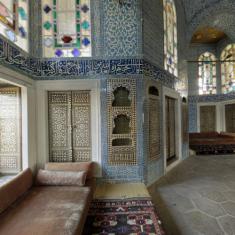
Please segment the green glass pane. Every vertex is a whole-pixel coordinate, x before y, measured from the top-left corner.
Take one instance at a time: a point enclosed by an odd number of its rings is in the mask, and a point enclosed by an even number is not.
[[[80,11],[77,11],[76,15],[78,20],[79,18],[80,20]]]
[[[48,21],[46,21],[43,26],[46,30],[49,30],[52,26],[52,24]]]
[[[76,0],[77,5],[81,4],[80,3],[80,0]]]
[[[55,11],[53,11],[53,17],[56,21],[57,17],[57,12]]]
[[[56,6],[57,1],[55,0],[53,0],[53,4]]]
[[[81,47],[81,42],[79,37],[76,42],[76,47],[79,48]]]
[[[57,33],[57,26],[58,25],[54,24],[54,32]]]
[[[82,28],[86,30],[89,29],[90,25],[89,22],[85,20],[84,22],[83,20],[81,27],[82,25]]]
[[[80,30],[80,24],[77,24],[77,31],[79,34]]]

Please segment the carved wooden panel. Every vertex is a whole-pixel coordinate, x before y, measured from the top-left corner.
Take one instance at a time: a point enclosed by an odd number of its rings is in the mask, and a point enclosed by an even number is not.
[[[49,158],[50,162],[72,162],[72,140],[71,136],[72,132],[71,123],[71,92],[65,91],[55,91],[49,93],[49,134],[50,150],[50,154]]]
[[[137,164],[136,155],[136,81],[132,79],[110,79],[107,84],[107,92],[108,126],[108,140],[109,152],[108,163],[111,165],[133,165]]]
[[[88,91],[75,91],[73,92],[72,93],[72,113],[73,135],[72,133],[73,141],[73,157],[74,161],[78,162],[87,161],[91,161],[91,133],[90,122],[91,124],[90,115],[90,92]]]
[[[149,156],[150,160],[155,160],[159,158],[160,156],[160,100],[159,93],[157,92],[151,92],[150,88],[151,89],[153,87],[150,87],[148,97],[149,109]],[[157,91],[158,91],[157,87],[156,90]]]
[[[188,130],[189,132],[188,128],[189,129],[188,127],[189,123],[188,124],[189,119],[188,106],[188,104],[183,102],[182,105],[182,139],[183,143],[188,143],[189,139],[189,135]]]
[[[235,133],[235,104],[227,104],[229,105],[225,105],[225,112],[226,128],[226,132]]]
[[[21,168],[21,99],[20,88],[16,87],[11,87],[7,88],[0,88],[0,172],[5,173],[12,173],[19,172]]]
[[[216,106],[214,105],[210,105],[212,106],[200,106],[200,132],[209,132],[216,131]]]
[[[166,127],[166,146],[167,160],[172,158],[176,156],[176,143],[175,134],[176,136],[175,127],[175,99],[169,98],[171,97],[166,97],[165,102],[165,114],[166,121],[165,119]]]
[[[91,130],[90,125],[91,121],[90,116],[90,91],[54,91],[49,93],[49,127],[50,149],[50,162],[70,162],[74,161],[76,162],[87,161],[91,161]]]

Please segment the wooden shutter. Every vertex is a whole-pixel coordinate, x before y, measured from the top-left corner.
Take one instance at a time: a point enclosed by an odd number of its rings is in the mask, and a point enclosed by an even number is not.
[[[188,120],[189,119],[188,114],[189,116],[188,111],[188,104],[186,103],[182,103],[182,139],[183,143],[188,143],[189,139],[188,126],[189,125]]]
[[[78,162],[87,161],[91,161],[91,127],[90,122],[91,124],[90,115],[91,110],[90,103],[90,92],[88,91],[75,91],[73,92],[72,93],[72,119],[73,131],[72,135],[73,139],[73,157],[74,161]]]
[[[159,96],[153,95],[149,95],[149,158],[152,160],[154,160],[160,157],[160,105]]]
[[[167,159],[169,159],[176,156],[176,150],[175,141],[176,143],[175,134],[175,99],[169,98],[171,97],[166,97],[165,108],[165,114],[166,121],[165,119],[166,127],[166,147]]]
[[[9,87],[5,88],[0,88],[0,173],[18,173],[21,169],[21,97],[20,88],[16,87]]]
[[[55,92],[49,92],[49,130],[50,154],[49,158],[50,162],[72,162],[72,153],[71,122],[71,92],[63,92],[57,91]]]
[[[216,131],[216,106],[214,105],[210,105],[212,106],[200,106],[200,132],[211,132]]]
[[[235,104],[229,104],[225,106],[225,116],[226,118],[225,117],[226,123],[226,132],[235,133]]]

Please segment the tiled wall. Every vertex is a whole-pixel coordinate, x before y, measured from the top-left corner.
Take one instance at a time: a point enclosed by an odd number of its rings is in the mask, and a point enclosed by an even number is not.
[[[102,159],[103,176],[106,180],[113,181],[140,181],[150,184],[163,175],[164,169],[163,144],[161,144],[161,159],[151,162],[147,162],[147,150],[148,142],[145,123],[144,121],[146,112],[145,101],[146,96],[145,91],[147,81],[151,79],[158,81],[161,85],[174,89],[179,79],[166,72],[163,68],[163,25],[162,0],[152,0],[144,3],[140,0],[128,0],[128,5],[124,7],[118,5],[118,1],[110,0],[91,0],[92,9],[93,29],[92,33],[93,43],[93,54],[92,58],[79,59],[41,59],[41,26],[40,1],[32,0],[30,7],[32,11],[31,16],[31,28],[33,28],[31,35],[31,52],[30,56],[24,53],[0,39],[0,60],[2,64],[21,73],[25,74],[33,79],[38,80],[77,79],[91,79],[95,78],[101,80],[100,92],[101,108],[100,112],[102,121],[101,131]],[[109,166],[108,161],[107,128],[107,95],[106,84],[108,78],[135,78],[137,83],[137,153],[138,165],[134,166]],[[187,66],[184,66],[184,50],[183,43],[185,39],[183,29],[179,29],[179,62],[180,78],[187,79]],[[179,11],[178,18],[179,16],[178,25],[182,24],[183,20],[183,14]],[[183,147],[184,158],[188,156],[186,152],[187,146]],[[163,126],[163,120],[161,120],[161,126]]]
[[[145,58],[150,61],[154,64],[159,66],[160,68],[164,68],[164,35],[163,14],[163,4],[161,0],[149,0],[143,3],[143,44],[144,58]]]

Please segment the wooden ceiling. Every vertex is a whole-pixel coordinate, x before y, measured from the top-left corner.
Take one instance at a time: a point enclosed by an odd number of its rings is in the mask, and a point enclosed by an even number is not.
[[[209,27],[202,27],[204,28],[199,28],[194,34],[191,40],[191,43],[216,43],[220,41],[222,39],[226,37],[226,34],[222,31],[219,30],[215,28]]]

